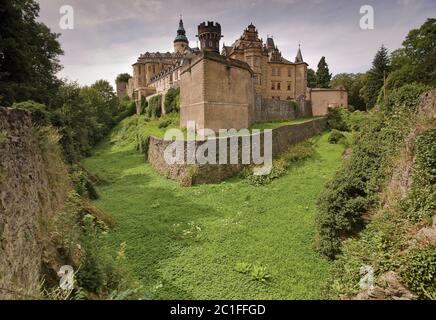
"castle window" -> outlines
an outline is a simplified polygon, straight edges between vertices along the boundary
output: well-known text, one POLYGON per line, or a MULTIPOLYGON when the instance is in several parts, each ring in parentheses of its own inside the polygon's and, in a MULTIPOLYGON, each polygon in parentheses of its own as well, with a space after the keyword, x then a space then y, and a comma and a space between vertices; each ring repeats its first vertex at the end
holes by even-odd
POLYGON ((275 83, 273 82, 272 81, 271 90, 275 90, 275 83))
POLYGON ((288 68, 288 77, 291 77, 292 73, 292 69, 290 68, 288 68))
POLYGON ((281 83, 277 83, 277 90, 281 90, 281 83))
POLYGON ((288 82, 287 86, 287 90, 290 91, 291 91, 291 82, 288 82))

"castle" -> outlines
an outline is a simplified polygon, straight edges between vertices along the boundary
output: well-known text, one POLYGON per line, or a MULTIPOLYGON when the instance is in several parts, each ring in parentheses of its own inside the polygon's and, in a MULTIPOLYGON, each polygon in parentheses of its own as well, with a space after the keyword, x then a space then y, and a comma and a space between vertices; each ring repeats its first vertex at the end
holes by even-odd
MULTIPOLYGON (((214 130, 233 128, 237 129, 249 127, 253 122, 269 121, 311 116, 321 116, 326 114, 328 107, 348 106, 348 96, 344 88, 326 89, 311 89, 307 87, 307 71, 308 65, 304 60, 299 46, 294 62, 285 59, 272 38, 268 37, 265 44, 259 36, 258 31, 252 23, 245 29, 241 37, 230 46, 223 45, 220 53, 220 41, 222 37, 221 24, 212 22, 202 23, 198 26, 198 37, 201 48, 191 48, 181 18, 174 43, 174 52, 141 54, 137 61, 133 65, 133 77, 126 83, 117 83, 117 90, 120 96, 126 94, 135 100, 139 108, 141 99, 149 99, 157 95, 164 97, 169 88, 180 88, 180 125, 185 128, 188 121, 195 121, 199 129, 208 128, 214 130)), ((162 100, 162 110, 165 114, 164 104, 162 100)))

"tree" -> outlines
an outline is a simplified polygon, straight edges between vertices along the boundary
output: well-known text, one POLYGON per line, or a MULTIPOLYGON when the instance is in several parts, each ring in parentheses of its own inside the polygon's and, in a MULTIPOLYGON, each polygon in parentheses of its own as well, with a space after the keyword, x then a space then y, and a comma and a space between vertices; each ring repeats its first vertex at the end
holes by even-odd
POLYGON ((316 86, 317 81, 316 80, 316 74, 314 70, 310 68, 307 71, 307 86, 310 88, 315 88, 316 86))
POLYGON ((3 0, 0 9, 0 33, 1 37, 0 46, 0 103, 7 106, 15 102, 23 101, 31 99, 41 103, 47 103, 55 94, 61 82, 56 78, 56 74, 61 68, 58 58, 63 52, 57 39, 59 35, 51 32, 49 28, 42 23, 36 21, 39 13, 39 5, 33 0, 3 0))
POLYGON ((117 76, 116 80, 117 84, 119 82, 127 82, 132 78, 130 74, 126 73, 122 73, 117 76))
POLYGON ((416 82, 436 86, 436 19, 429 19, 418 29, 411 30, 403 43, 403 47, 393 53, 392 60, 393 68, 396 72, 396 78, 408 74, 408 82, 416 82))
POLYGON ((316 86, 320 88, 328 88, 329 86, 332 74, 329 72, 328 63, 327 65, 324 55, 319 62, 318 64, 318 68, 316 74, 316 86))
POLYGON ((366 81, 361 93, 365 101, 366 106, 368 109, 373 107, 376 103, 379 92, 382 87, 384 83, 384 77, 388 75, 389 69, 390 61, 387 48, 386 50, 383 44, 376 54, 372 64, 372 68, 367 72, 366 81))
POLYGON ((365 103, 363 99, 360 95, 360 91, 364 84, 364 75, 360 73, 354 74, 341 73, 334 76, 330 82, 330 86, 334 88, 341 85, 344 86, 348 93, 349 104, 358 110, 365 110, 365 103))
POLYGON ((176 112, 178 111, 180 107, 179 103, 180 101, 177 97, 181 96, 180 95, 180 90, 179 88, 175 89, 174 88, 170 88, 165 96, 165 101, 164 105, 165 107, 165 111, 168 115, 168 113, 176 112))

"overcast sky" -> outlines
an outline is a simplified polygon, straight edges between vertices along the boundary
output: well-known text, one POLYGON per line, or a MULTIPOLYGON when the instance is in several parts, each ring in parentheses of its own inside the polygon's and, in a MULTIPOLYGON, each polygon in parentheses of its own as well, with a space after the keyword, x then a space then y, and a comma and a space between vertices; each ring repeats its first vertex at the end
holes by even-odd
POLYGON ((229 45, 241 35, 245 27, 252 22, 258 28, 260 36, 265 42, 267 35, 272 35, 284 58, 294 61, 300 40, 304 60, 315 70, 321 56, 325 56, 330 69, 334 73, 366 71, 370 66, 375 53, 382 43, 391 50, 399 47, 410 29, 419 27, 428 17, 436 17, 436 0, 255 0, 56 0, 39 0, 41 8, 40 20, 47 24, 54 32, 61 33, 60 41, 65 53, 61 60, 64 67, 60 75, 71 80, 76 80, 81 84, 90 84, 99 79, 105 79, 112 82, 119 73, 132 72, 132 65, 140 54, 149 51, 173 51, 173 43, 178 25, 179 15, 183 13, 183 18, 191 46, 195 46, 197 25, 203 21, 213 20, 221 24, 224 37, 222 41, 229 45), (373 6, 375 15, 375 25, 373 30, 362 30, 359 26, 361 15, 359 11, 360 7, 367 4, 373 6), (74 10, 74 30, 61 30, 59 26, 61 15, 59 11, 62 5, 71 5, 74 10))

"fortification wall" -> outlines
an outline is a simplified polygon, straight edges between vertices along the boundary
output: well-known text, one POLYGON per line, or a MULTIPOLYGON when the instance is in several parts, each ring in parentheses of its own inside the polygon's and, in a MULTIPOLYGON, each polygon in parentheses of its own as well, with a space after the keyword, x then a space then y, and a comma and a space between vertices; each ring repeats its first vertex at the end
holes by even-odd
MULTIPOLYGON (((185 186, 208 183, 215 183, 235 175, 243 169, 242 158, 242 137, 238 137, 238 164, 169 164, 165 160, 164 155, 165 149, 173 142, 154 137, 150 137, 148 155, 148 160, 154 169, 160 174, 168 178, 179 182, 185 186)), ((272 148, 273 158, 276 158, 290 147, 306 139, 314 136, 326 129, 326 119, 322 118, 295 125, 290 125, 277 128, 272 130, 272 138, 273 144, 272 148)), ((193 144, 193 150, 197 150, 204 145, 207 141, 178 141, 184 146, 184 152, 183 159, 187 159, 188 142, 193 144)), ((229 158, 230 150, 230 138, 224 138, 227 148, 227 155, 229 158)), ((216 158, 218 163, 219 157, 219 150, 217 150, 216 158)), ((263 137, 261 137, 261 150, 263 150, 263 137)), ((217 144, 221 141, 218 139, 217 144)))
POLYGON ((255 107, 254 114, 254 118, 252 122, 266 122, 278 120, 289 119, 295 119, 307 117, 312 117, 312 109, 309 101, 304 100, 296 101, 294 105, 289 101, 268 99, 264 98, 259 95, 256 95, 255 107))

